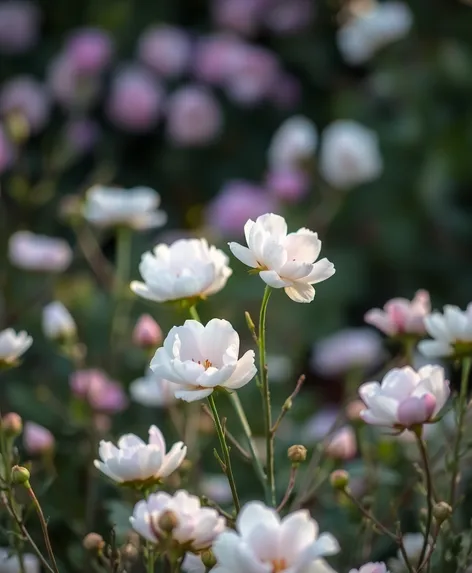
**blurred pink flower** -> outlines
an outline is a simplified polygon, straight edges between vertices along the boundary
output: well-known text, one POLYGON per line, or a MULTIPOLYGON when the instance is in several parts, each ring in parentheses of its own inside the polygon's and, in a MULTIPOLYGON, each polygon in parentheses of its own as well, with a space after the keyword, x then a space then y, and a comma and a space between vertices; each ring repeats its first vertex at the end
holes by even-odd
POLYGON ((419 290, 411 301, 404 298, 395 298, 390 300, 385 304, 383 309, 375 308, 368 311, 365 315, 365 322, 376 327, 389 336, 393 336, 401 334, 413 334, 422 335, 426 334, 426 330, 424 322, 424 318, 431 313, 431 306, 429 293, 424 290, 419 290))
POLYGON ((23 437, 24 446, 27 452, 32 455, 45 453, 53 450, 55 443, 55 439, 52 433, 44 427, 33 422, 26 422, 24 426, 23 437))
POLYGON ((76 153, 80 154, 89 152, 94 148, 101 136, 101 132, 99 124, 92 120, 87 118, 83 118, 79 119, 71 119, 64 127, 64 135, 67 146, 76 153))
POLYGON ((250 219, 255 219, 262 214, 270 212, 277 212, 277 203, 275 199, 262 188, 250 182, 242 180, 234 180, 226 183, 218 194, 207 207, 206 216, 206 223, 226 236, 239 236, 243 235, 244 224, 250 219))
POLYGON ((288 34, 293 34, 309 27, 313 19, 314 13, 314 7, 315 3, 311 0, 291 0, 288 2, 285 0, 272 0, 266 11, 264 11, 263 20, 265 26, 275 33, 283 35, 288 34))
POLYGON ((24 52, 32 48, 37 42, 39 36, 40 14, 37 5, 27 0, 11 0, 7 2, 0 3, 0 53, 9 54, 16 54, 24 52))
POLYGON ((272 94, 273 90, 277 89, 277 80, 280 76, 280 70, 278 61, 274 53, 264 48, 247 44, 239 53, 233 64, 232 68, 228 69, 224 83, 225 90, 230 98, 240 105, 254 105, 267 98, 272 94))
POLYGON ((142 67, 135 65, 126 65, 115 76, 112 83, 109 98, 107 102, 107 114, 110 120, 118 127, 131 132, 143 132, 151 130, 157 123, 162 110, 165 95, 163 87, 149 71, 142 67))
POLYGON ((307 174, 299 170, 279 169, 269 171, 266 180, 266 187, 276 198, 286 202, 295 203, 301 200, 307 194, 309 187, 309 180, 307 174))
POLYGON ((10 263, 15 266, 26 270, 39 271, 62 272, 69 266, 72 260, 72 250, 66 241, 60 238, 38 235, 28 231, 18 231, 10 236, 8 247, 10 263))
POLYGON ((325 437, 333 428, 339 416, 339 408, 331 406, 326 406, 321 409, 315 414, 308 419, 302 430, 302 439, 310 443, 317 442, 325 438, 325 437))
POLYGON ((110 63, 113 52, 113 47, 111 39, 107 32, 98 28, 84 28, 75 30, 68 38, 65 45, 64 51, 69 62, 73 69, 80 74, 95 74, 100 72, 110 63))
POLYGON ((200 39, 196 45, 195 50, 193 71, 196 77, 201 81, 217 85, 222 85, 224 81, 241 57, 241 54, 245 49, 246 44, 237 37, 230 34, 221 33, 204 37, 200 39))
POLYGON ((115 413, 124 410, 127 406, 128 402, 125 394, 119 383, 110 379, 104 371, 97 369, 76 370, 70 377, 69 381, 72 392, 78 397, 87 401, 93 410, 103 413, 115 413))
POLYGON ((222 114, 218 100, 208 88, 194 84, 181 87, 170 96, 166 106, 167 112, 167 132, 171 140, 177 145, 186 146, 195 146, 208 144, 218 136, 222 127, 222 114))
POLYGON ((212 7, 212 18, 218 28, 226 29, 248 36, 255 34, 258 28, 262 13, 267 4, 267 0, 213 0, 212 7))
POLYGON ((20 113, 27 121, 31 132, 36 133, 42 129, 48 120, 50 111, 50 99, 44 86, 31 76, 18 76, 4 83, 0 93, 0 111, 5 116, 14 113, 20 113))
POLYGON ((357 452, 357 446, 355 434, 352 428, 347 426, 336 431, 332 436, 327 438, 325 445, 325 451, 328 457, 340 460, 348 460, 354 458, 357 452))
POLYGON ((192 54, 192 48, 189 36, 186 32, 176 27, 165 25, 159 25, 148 28, 141 36, 138 43, 138 55, 140 60, 158 73, 166 77, 175 77, 184 73, 189 67, 192 54))
POLYGON ((101 85, 100 78, 96 75, 89 75, 80 73, 68 53, 62 52, 52 60, 48 68, 47 81, 51 92, 60 105, 67 109, 83 109, 87 108, 94 103, 100 93, 101 85))
POLYGON ((3 127, 0 124, 0 174, 2 173, 12 165, 15 155, 15 151, 14 147, 12 143, 8 138, 3 127))
POLYGON ((155 347, 162 343, 163 335, 161 328, 151 315, 147 314, 142 314, 138 320, 134 328, 132 336, 133 342, 137 347, 155 347))

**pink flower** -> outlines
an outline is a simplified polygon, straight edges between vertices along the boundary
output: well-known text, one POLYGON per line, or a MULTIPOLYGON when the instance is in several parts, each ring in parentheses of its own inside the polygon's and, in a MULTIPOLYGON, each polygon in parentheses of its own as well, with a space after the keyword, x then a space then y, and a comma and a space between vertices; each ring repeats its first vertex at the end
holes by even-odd
POLYGON ((246 36, 252 35, 257 31, 262 13, 267 3, 263 0, 214 0, 212 7, 212 17, 217 27, 230 30, 246 36))
POLYGON ((151 315, 147 314, 143 314, 138 320, 133 331, 133 335, 132 336, 134 344, 139 347, 155 347, 162 343, 163 335, 161 328, 151 315))
POLYGON ((277 205, 274 197, 270 195, 262 188, 250 182, 242 180, 234 180, 225 184, 218 195, 211 202, 207 209, 206 220, 209 225, 226 236, 236 236, 243 235, 243 231, 244 225, 248 219, 255 219, 264 213, 277 211, 277 205))
POLYGON ((395 336, 401 334, 414 334, 421 335, 426 334, 426 329, 424 323, 424 319, 431 311, 430 297, 428 292, 424 290, 419 290, 416 294, 412 301, 404 298, 396 298, 392 299, 386 303, 383 310, 375 308, 367 312, 364 317, 366 322, 376 327, 389 336, 395 336))
POLYGON ((72 67, 80 74, 96 74, 100 72, 110 63, 113 51, 112 41, 109 36, 105 31, 98 28, 85 28, 76 30, 71 34, 66 43, 64 50, 67 57, 72 67))
POLYGON ((295 203, 301 200, 308 193, 309 181, 307 175, 303 172, 299 170, 277 169, 269 172, 267 176, 266 183, 267 188, 276 198, 289 203, 295 203))
POLYGON ((0 124, 0 174, 2 173, 12 165, 15 155, 15 151, 13 146, 9 139, 8 139, 2 126, 0 124))
POLYGON ((4 116, 15 113, 21 114, 27 121, 31 132, 36 133, 42 129, 48 120, 50 111, 50 101, 44 86, 32 77, 26 76, 18 76, 9 81, 4 83, 0 95, 0 110, 4 116))
POLYGON ((347 426, 334 433, 334 435, 328 438, 325 445, 325 451, 328 456, 335 459, 344 460, 352 459, 357 454, 357 445, 354 431, 351 427, 347 426))
POLYGON ((7 2, 0 3, 0 53, 9 54, 16 54, 24 52, 32 48, 37 42, 39 34, 40 14, 36 5, 26 0, 11 0, 7 2))
POLYGON ((192 47, 187 33, 178 28, 166 25, 151 26, 141 35, 138 45, 138 53, 140 60, 158 73, 166 77, 174 77, 182 75, 188 68, 192 54, 192 47))
POLYGON ((240 60, 246 48, 246 44, 236 37, 230 34, 218 34, 201 38, 198 42, 195 48, 194 63, 194 72, 197 78, 201 81, 217 85, 222 85, 224 81, 233 68, 240 60))
POLYGON ((288 2, 285 0, 276 0, 271 2, 267 10, 264 11, 264 23, 268 28, 277 34, 283 35, 296 33, 310 26, 314 15, 314 3, 310 0, 291 0, 288 2))
POLYGON ((33 422, 27 422, 24 426, 23 439, 25 448, 28 453, 32 455, 45 453, 53 450, 55 443, 55 439, 52 433, 44 427, 33 422))
POLYGON ((139 133, 151 130, 157 123, 162 110, 164 99, 164 90, 160 83, 146 69, 133 65, 128 65, 120 70, 113 80, 107 106, 107 114, 110 120, 118 127, 127 131, 139 133))
POLYGON ((218 136, 222 127, 222 115, 218 101, 210 90, 205 87, 197 85, 187 85, 174 92, 169 98, 167 106, 167 132, 172 141, 178 145, 206 145, 218 136))
POLYGON ((35 234, 28 231, 17 231, 10 237, 8 246, 10 262, 17 267, 31 271, 63 272, 71 263, 73 254, 71 248, 64 239, 35 234))
POLYGON ((95 122, 87 118, 82 118, 80 119, 72 119, 64 126, 64 135, 66 143, 71 150, 78 154, 87 153, 93 149, 101 136, 100 126, 95 122))
POLYGON ((127 406, 127 399, 125 394, 119 383, 109 379, 106 373, 98 369, 90 369, 86 370, 78 370, 70 376, 70 386, 73 393, 78 397, 87 401, 92 409, 104 413, 115 413, 124 410, 127 406))

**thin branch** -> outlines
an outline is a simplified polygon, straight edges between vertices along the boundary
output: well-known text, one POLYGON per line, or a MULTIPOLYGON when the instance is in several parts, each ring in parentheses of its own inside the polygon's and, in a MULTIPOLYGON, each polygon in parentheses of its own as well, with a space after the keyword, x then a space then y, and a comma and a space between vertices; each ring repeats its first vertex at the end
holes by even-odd
POLYGON ((276 421, 271 429, 271 434, 273 438, 281 422, 289 410, 291 409, 293 401, 300 391, 303 384, 306 378, 305 375, 302 374, 299 378, 296 385, 294 390, 284 403, 281 411, 276 421))
POLYGON ((290 476, 286 491, 282 500, 276 510, 279 512, 285 507, 295 486, 296 478, 298 470, 298 465, 292 465, 290 473, 290 476))
MULTIPOLYGON (((225 424, 224 429, 225 435, 228 439, 229 442, 233 445, 243 458, 247 462, 251 462, 251 455, 243 447, 231 433, 227 429, 225 424)), ((210 410, 207 405, 202 405, 202 408, 205 414, 209 416, 214 423, 216 422, 210 410)))

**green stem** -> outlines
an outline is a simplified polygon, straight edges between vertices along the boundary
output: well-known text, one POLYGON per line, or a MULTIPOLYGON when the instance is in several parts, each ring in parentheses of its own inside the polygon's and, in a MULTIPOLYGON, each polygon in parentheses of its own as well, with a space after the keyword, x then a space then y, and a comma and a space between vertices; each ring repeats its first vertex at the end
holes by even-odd
POLYGON ((154 573, 154 552, 152 544, 149 542, 147 542, 147 550, 146 569, 147 573, 154 573))
POLYGON ((239 397, 236 392, 229 393, 229 398, 237 415, 246 438, 254 469, 262 485, 266 488, 267 484, 267 479, 265 473, 258 455, 257 449, 253 439, 252 432, 248 421, 241 403, 239 397))
POLYGON ((201 322, 198 312, 196 308, 196 305, 192 305, 189 309, 189 312, 192 319, 197 321, 200 322, 201 322))
POLYGON ((266 439, 267 465, 267 502, 275 507, 276 503, 275 481, 274 458, 274 437, 272 431, 272 418, 270 392, 266 362, 266 350, 265 346, 266 332, 266 319, 267 307, 271 292, 271 288, 266 285, 261 305, 259 320, 258 343, 259 341, 259 365, 263 406, 266 439))
POLYGON ((425 442, 419 434, 415 432, 415 434, 421 456, 426 479, 427 501, 427 517, 424 541, 421 553, 418 562, 418 568, 421 567, 425 558, 427 550, 432 526, 433 510, 433 487, 430 466, 425 442))
POLYGON ((112 322, 110 335, 112 351, 114 350, 114 344, 120 333, 125 333, 128 309, 128 301, 125 295, 125 289, 129 278, 131 258, 132 234, 131 229, 122 226, 117 233, 116 256, 116 268, 113 288, 114 310, 114 314, 112 322))
POLYGON ((222 425, 218 413, 214 399, 213 394, 210 394, 207 399, 213 415, 216 430, 223 455, 226 468, 225 472, 230 486, 235 507, 237 514, 240 510, 240 504, 231 465, 229 450, 222 425))
POLYGON ((460 451, 464 428, 464 424, 467 407, 468 384, 472 361, 470 357, 468 357, 463 359, 462 366, 462 371, 461 384, 459 398, 457 430, 456 438, 453 451, 452 468, 451 480, 449 498, 449 505, 454 509, 456 498, 457 483, 458 479, 460 460, 460 451))

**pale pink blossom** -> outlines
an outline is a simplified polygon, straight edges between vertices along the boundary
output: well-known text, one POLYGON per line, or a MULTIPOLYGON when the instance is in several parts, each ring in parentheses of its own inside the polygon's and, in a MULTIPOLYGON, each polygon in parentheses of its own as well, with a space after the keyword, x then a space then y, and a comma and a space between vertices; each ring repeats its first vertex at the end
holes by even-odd
POLYGON ((145 348, 148 347, 155 347, 162 343, 163 335, 161 328, 151 315, 147 314, 142 314, 136 323, 132 335, 133 342, 136 346, 145 348))
POLYGON ((460 354, 468 353, 472 347, 472 303, 469 303, 465 311, 454 305, 445 305, 443 312, 434 312, 424 318, 426 330, 433 340, 424 340, 420 342, 418 348, 421 353, 430 358, 437 358, 450 356, 457 352, 460 354))
POLYGON ((430 297, 428 292, 424 290, 419 290, 411 301, 404 298, 396 298, 392 299, 385 304, 383 309, 375 308, 367 312, 364 318, 366 322, 377 328, 389 336, 394 336, 404 334, 424 335, 426 331, 424 319, 431 311, 430 297))
POLYGON ((71 374, 69 382, 72 392, 78 397, 87 401, 90 406, 93 410, 105 413, 115 413, 123 410, 128 406, 128 402, 124 391, 118 382, 111 380, 106 373, 98 369, 86 369, 84 370, 78 370, 71 374))
POLYGON ((52 433, 46 428, 33 422, 26 422, 24 426, 23 439, 24 445, 27 452, 32 455, 47 453, 54 449, 55 439, 52 433))
POLYGON ((371 562, 361 566, 359 569, 351 569, 349 573, 388 573, 386 565, 382 562, 371 562))
POLYGON ((339 417, 339 411, 338 407, 328 406, 322 408, 308 419, 301 431, 302 439, 308 443, 313 443, 324 439, 333 429, 339 417))
POLYGON ((325 448, 325 452, 328 457, 340 460, 349 460, 356 456, 357 450, 357 444, 355 434, 353 430, 350 426, 347 426, 338 430, 331 436, 326 439, 325 448))
POLYGON ((39 10, 36 4, 27 0, 12 0, 0 3, 0 53, 7 54, 17 54, 22 53, 32 48, 37 42, 39 36, 40 14, 39 10))
POLYGON ((175 77, 183 74, 188 69, 192 55, 192 46, 188 34, 179 28, 167 25, 155 25, 145 30, 141 36, 138 43, 138 53, 140 60, 158 73, 165 77, 175 77))
POLYGON ((62 272, 69 266, 72 260, 72 250, 66 241, 60 238, 46 236, 34 234, 29 231, 18 231, 10 237, 8 246, 10 262, 17 267, 27 270, 36 271, 62 272))
POLYGON ((166 107, 167 117, 167 134, 173 143, 180 146, 202 146, 210 143, 221 133, 223 117, 219 103, 212 91, 204 86, 194 84, 183 86, 169 96, 166 107))
POLYGON ((140 133, 148 131, 155 127, 162 113, 165 95, 162 85, 147 69, 134 65, 128 65, 119 70, 113 79, 108 100, 106 104, 106 111, 109 118, 116 126, 127 131, 140 133))
POLYGON ((250 36, 254 34, 258 29, 261 17, 267 3, 263 0, 214 0, 212 4, 212 17, 218 28, 230 30, 243 35, 250 36))
POLYGON ((0 94, 0 110, 4 117, 14 113, 19 114, 27 121, 29 129, 32 133, 37 133, 44 127, 49 117, 50 109, 50 101, 49 96, 44 86, 31 76, 24 75, 15 77, 3 84, 0 94))
POLYGON ((288 203, 294 203, 298 202, 306 196, 309 186, 309 180, 307 174, 300 170, 292 169, 276 169, 271 171, 267 174, 266 181, 267 190, 272 193, 276 198, 288 203))
POLYGON ((113 47, 111 39, 107 32, 98 28, 84 28, 75 30, 69 37, 66 42, 64 49, 72 66, 78 73, 87 74, 95 74, 100 72, 110 63, 113 51, 113 47))
POLYGON ((222 33, 203 37, 196 44, 195 49, 193 70, 196 77, 203 82, 221 86, 240 60, 246 48, 246 44, 239 38, 230 34, 222 33))
POLYGON ((248 181, 240 180, 235 180, 226 182, 217 196, 208 205, 206 211, 206 222, 209 226, 218 231, 223 235, 228 237, 241 236, 243 232, 244 225, 248 219, 255 219, 264 213, 277 211, 277 202, 274 196, 268 193, 261 187, 248 181))
POLYGON ((264 12, 263 21, 266 27, 275 33, 281 35, 285 35, 294 34, 309 27, 313 21, 315 3, 310 0, 291 0, 288 2, 284 0, 272 0, 264 12))

